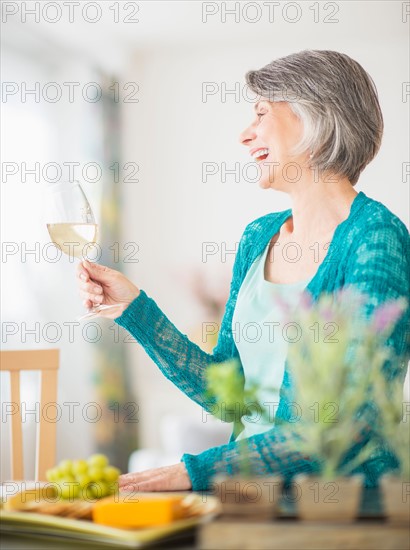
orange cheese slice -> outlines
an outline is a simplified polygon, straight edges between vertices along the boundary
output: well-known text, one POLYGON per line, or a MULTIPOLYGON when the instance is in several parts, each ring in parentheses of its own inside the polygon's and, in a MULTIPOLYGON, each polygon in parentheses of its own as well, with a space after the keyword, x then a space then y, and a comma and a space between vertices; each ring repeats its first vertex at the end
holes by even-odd
POLYGON ((184 518, 187 514, 186 507, 181 504, 186 495, 159 495, 143 493, 121 493, 116 495, 102 499, 95 503, 92 512, 92 519, 96 523, 108 526, 123 528, 133 528, 148 527, 168 524, 178 519, 184 518))

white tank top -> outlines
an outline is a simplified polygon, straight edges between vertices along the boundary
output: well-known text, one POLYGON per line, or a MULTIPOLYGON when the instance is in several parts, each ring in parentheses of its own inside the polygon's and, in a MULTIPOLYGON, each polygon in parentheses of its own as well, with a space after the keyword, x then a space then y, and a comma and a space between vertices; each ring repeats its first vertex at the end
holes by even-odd
POLYGON ((274 419, 279 402, 279 390, 283 379, 288 343, 297 339, 297 328, 285 322, 283 310, 280 306, 281 302, 293 307, 298 302, 300 295, 307 285, 310 279, 289 284, 283 284, 268 282, 264 277, 264 268, 270 242, 265 249, 255 260, 248 271, 239 290, 232 321, 232 328, 234 340, 238 349, 245 376, 245 389, 254 383, 258 386, 258 399, 268 414, 269 419, 263 419, 259 411, 242 418, 245 428, 236 439, 241 439, 264 432, 272 428, 274 424, 274 419))

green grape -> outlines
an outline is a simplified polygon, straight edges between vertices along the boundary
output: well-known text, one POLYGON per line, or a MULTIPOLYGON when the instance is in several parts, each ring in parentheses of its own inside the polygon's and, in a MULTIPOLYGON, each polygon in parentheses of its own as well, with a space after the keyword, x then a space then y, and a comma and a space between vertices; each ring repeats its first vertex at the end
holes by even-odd
POLYGON ((103 497, 104 496, 103 492, 103 488, 101 487, 100 482, 93 482, 87 486, 87 490, 89 497, 89 498, 93 498, 98 499, 103 497))
POLYGON ((64 478, 59 484, 61 492, 61 498, 66 499, 73 499, 77 497, 79 492, 79 486, 77 481, 76 483, 74 479, 67 478, 64 478))
POLYGON ((64 460, 59 463, 58 468, 60 474, 66 475, 70 475, 73 473, 72 470, 72 466, 73 464, 71 460, 64 460))
POLYGON ((93 466, 101 468, 103 468, 109 464, 108 458, 105 455, 101 454, 94 454, 89 457, 87 463, 88 461, 89 466, 93 466))
POLYGON ((101 498, 107 496, 109 493, 109 486, 104 481, 100 481, 95 485, 98 485, 99 490, 101 491, 99 495, 101 498))
POLYGON ((117 468, 113 466, 106 466, 103 471, 103 479, 110 482, 113 482, 117 480, 120 474, 120 470, 117 468))
POLYGON ((58 480, 58 484, 63 484, 61 483, 67 482, 69 483, 76 482, 76 478, 72 475, 65 475, 65 476, 61 478, 58 480))
POLYGON ((85 500, 94 500, 96 497, 95 498, 94 483, 90 482, 85 485, 86 486, 81 487, 81 497, 85 500))
POLYGON ((98 499, 118 492, 118 478, 121 472, 118 468, 110 465, 107 457, 102 454, 95 454, 90 456, 87 460, 79 459, 73 461, 69 460, 62 460, 58 465, 53 468, 48 470, 46 474, 47 480, 56 484, 56 489, 60 494, 61 498, 65 499, 72 498, 98 499))
POLYGON ((54 473, 55 481, 56 481, 65 475, 59 470, 61 469, 57 466, 56 466, 52 469, 54 473))
POLYGON ((48 481, 53 482, 57 481, 59 478, 60 477, 59 472, 57 468, 51 468, 53 469, 48 469, 46 472, 46 477, 48 481))
POLYGON ((54 469, 55 471, 56 481, 57 481, 65 477, 66 475, 66 473, 62 471, 60 467, 58 466, 57 465, 54 469))
POLYGON ((84 487, 93 481, 87 473, 83 474, 81 474, 75 477, 78 482, 80 487, 84 487))
POLYGON ((99 481, 103 479, 103 469, 100 467, 95 466, 91 466, 88 470, 88 474, 92 481, 99 481))
POLYGON ((85 474, 87 472, 88 468, 88 464, 86 460, 74 460, 72 466, 72 472, 77 476, 81 474, 85 474))

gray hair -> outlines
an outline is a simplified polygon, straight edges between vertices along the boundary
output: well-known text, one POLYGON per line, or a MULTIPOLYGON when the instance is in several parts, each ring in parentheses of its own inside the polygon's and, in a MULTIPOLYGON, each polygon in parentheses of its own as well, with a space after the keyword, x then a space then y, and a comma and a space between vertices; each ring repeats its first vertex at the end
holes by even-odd
POLYGON ((247 72, 245 76, 246 83, 253 92, 271 101, 283 101, 288 102, 293 111, 303 123, 303 137, 290 154, 298 154, 311 150, 310 167, 317 170, 319 174, 329 173, 346 176, 352 185, 356 184, 363 169, 376 155, 380 148, 384 125, 375 84, 370 76, 357 61, 342 53, 326 50, 306 50, 277 59, 260 69, 247 72))

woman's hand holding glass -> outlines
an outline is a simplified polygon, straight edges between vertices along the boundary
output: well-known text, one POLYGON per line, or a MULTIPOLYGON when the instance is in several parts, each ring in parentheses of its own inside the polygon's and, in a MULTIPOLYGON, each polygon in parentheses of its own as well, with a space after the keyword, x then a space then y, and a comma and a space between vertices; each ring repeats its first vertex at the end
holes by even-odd
POLYGON ((140 290, 120 272, 102 265, 86 261, 84 261, 79 264, 77 269, 78 283, 81 295, 84 301, 84 306, 89 309, 96 305, 109 306, 116 305, 117 307, 106 310, 102 309, 98 311, 98 316, 113 319, 121 315, 133 300, 139 296, 140 290))

